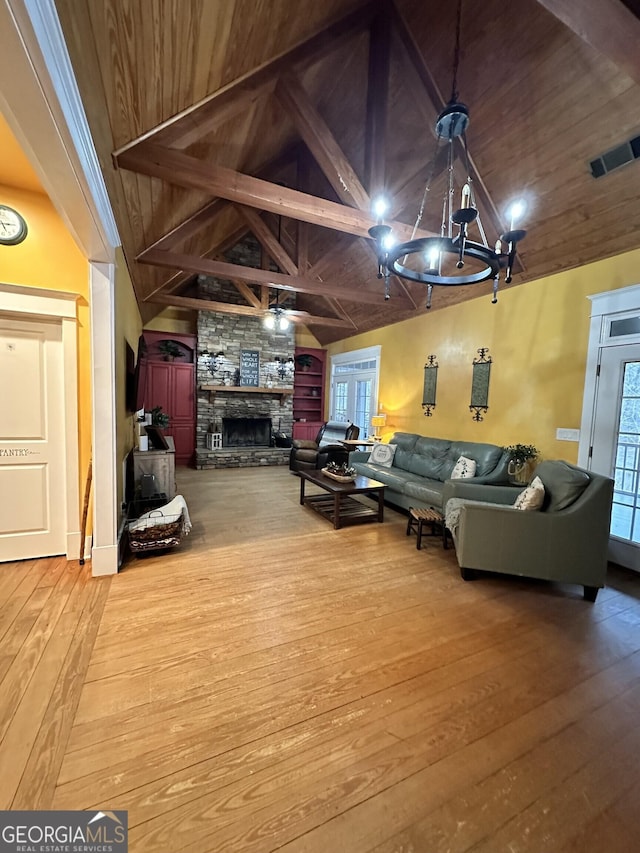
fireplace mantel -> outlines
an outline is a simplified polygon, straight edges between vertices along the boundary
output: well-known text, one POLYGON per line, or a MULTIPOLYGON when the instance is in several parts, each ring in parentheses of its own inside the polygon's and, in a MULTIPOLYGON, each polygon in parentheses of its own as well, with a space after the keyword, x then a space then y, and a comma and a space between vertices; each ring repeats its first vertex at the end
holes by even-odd
POLYGON ((272 395, 280 397, 280 405, 283 405, 286 397, 293 395, 293 388, 276 388, 248 386, 224 386, 205 384, 200 386, 201 390, 210 392, 213 396, 217 393, 254 393, 272 395))

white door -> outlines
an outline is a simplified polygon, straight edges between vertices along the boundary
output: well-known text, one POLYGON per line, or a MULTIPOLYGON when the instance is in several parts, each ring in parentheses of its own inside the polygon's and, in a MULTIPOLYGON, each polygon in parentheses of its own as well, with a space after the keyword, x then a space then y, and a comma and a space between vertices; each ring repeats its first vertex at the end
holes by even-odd
POLYGON ((62 554, 66 551, 64 408, 62 327, 59 323, 13 321, 0 317, 0 496, 0 562, 62 554))
POLYGON ((372 415, 377 412, 378 375, 380 358, 380 346, 341 354, 331 357, 331 383, 330 420, 351 421, 360 427, 359 439, 368 438, 370 432, 372 415))
POLYGON ((613 477, 615 482, 610 533, 609 559, 619 564, 640 571, 640 343, 607 347, 602 349, 593 431, 591 468, 598 473, 613 477))

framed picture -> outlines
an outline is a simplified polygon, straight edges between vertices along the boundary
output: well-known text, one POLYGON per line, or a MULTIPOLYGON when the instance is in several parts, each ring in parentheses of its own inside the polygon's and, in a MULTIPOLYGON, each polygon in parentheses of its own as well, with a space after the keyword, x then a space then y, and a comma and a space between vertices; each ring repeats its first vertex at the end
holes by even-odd
POLYGON ((150 449, 159 450, 168 450, 169 446, 160 428, 152 425, 146 425, 145 430, 149 439, 150 449))

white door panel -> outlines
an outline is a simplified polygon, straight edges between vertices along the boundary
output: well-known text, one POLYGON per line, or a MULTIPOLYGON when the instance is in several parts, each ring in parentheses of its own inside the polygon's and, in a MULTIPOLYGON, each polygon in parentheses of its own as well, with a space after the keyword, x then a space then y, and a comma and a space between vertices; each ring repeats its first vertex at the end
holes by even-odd
POLYGON ((640 344, 621 345, 602 348, 599 378, 593 427, 591 468, 598 473, 613 477, 615 482, 610 533, 609 557, 614 562, 640 571, 640 344))
POLYGON ((0 562, 65 553, 66 548, 65 525, 65 460, 62 364, 62 329, 59 323, 35 323, 1 319, 0 324, 0 493, 3 505, 0 514, 0 562))

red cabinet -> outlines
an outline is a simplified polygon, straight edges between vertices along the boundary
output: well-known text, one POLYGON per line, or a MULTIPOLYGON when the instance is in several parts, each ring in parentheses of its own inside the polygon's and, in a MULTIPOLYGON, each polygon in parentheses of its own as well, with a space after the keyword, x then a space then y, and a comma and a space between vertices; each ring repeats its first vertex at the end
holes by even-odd
POLYGON ((144 408, 148 411, 159 405, 171 420, 164 433, 173 437, 175 446, 175 464, 190 464, 193 460, 195 449, 195 426, 196 422, 195 399, 195 366, 193 362, 193 350, 186 336, 173 336, 167 333, 144 332, 148 350, 146 354, 143 399, 144 408), (164 361, 158 349, 158 342, 162 339, 175 339, 183 345, 184 353, 182 357, 174 361, 164 361))
POLYGON ((295 352, 295 362, 293 408, 293 438, 314 440, 325 419, 325 385, 326 351, 314 348, 296 347, 295 352))

